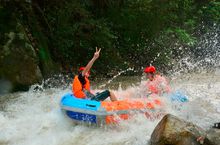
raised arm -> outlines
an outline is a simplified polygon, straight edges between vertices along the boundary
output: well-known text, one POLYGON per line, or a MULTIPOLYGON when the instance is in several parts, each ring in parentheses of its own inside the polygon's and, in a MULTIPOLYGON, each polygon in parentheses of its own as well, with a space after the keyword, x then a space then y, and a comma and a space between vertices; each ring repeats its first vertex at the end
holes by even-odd
POLYGON ((82 76, 86 76, 85 75, 91 68, 96 59, 99 57, 99 54, 101 50, 101 48, 98 49, 96 46, 96 52, 95 52, 93 57, 86 66, 84 70, 82 72, 82 76))

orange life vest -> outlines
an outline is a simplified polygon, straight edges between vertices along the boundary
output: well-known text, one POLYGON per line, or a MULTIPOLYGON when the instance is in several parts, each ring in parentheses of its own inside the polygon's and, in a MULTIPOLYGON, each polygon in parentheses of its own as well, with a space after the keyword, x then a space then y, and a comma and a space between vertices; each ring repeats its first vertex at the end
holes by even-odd
POLYGON ((86 96, 84 92, 83 93, 83 89, 88 90, 86 91, 90 91, 90 84, 89 79, 85 77, 86 83, 83 87, 80 81, 79 82, 78 76, 75 76, 75 77, 72 84, 72 91, 75 97, 84 99, 85 97, 86 99, 86 96))
POLYGON ((169 85, 166 79, 163 77, 159 75, 156 75, 153 81, 148 81, 146 85, 148 90, 149 92, 150 90, 150 93, 160 94, 166 92, 164 93, 169 93, 170 91, 171 90, 169 85))

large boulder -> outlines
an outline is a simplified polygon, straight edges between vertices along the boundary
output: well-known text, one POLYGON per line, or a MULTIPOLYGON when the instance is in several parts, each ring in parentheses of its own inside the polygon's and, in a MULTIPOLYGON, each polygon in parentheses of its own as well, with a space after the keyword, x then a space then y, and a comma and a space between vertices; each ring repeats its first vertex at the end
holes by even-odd
POLYGON ((151 140, 150 141, 151 145, 201 145, 199 144, 208 145, 214 145, 214 144, 210 142, 210 141, 206 136, 206 132, 201 128, 189 122, 187 122, 174 116, 170 114, 166 114, 156 127, 153 132, 151 136, 151 140), (204 137, 204 140, 198 141, 197 140, 200 136, 204 137))
POLYGON ((214 144, 219 145, 220 145, 220 129, 218 129, 212 128, 207 131, 207 136, 214 144))
MULTIPOLYGON (((34 49, 33 48, 24 33, 12 32, 8 32, 10 33, 5 33, 5 37, 8 38, 6 42, 2 47, 0 50, 0 83, 1 88, 6 88, 9 92, 19 90, 24 90, 28 89, 28 86, 35 83, 40 81, 42 79, 42 75, 40 70, 39 67, 39 62, 34 49)), ((0 93, 8 93, 4 90, 0 89, 0 93)), ((18 26, 18 28, 23 28, 20 26, 18 26)))
POLYGON ((34 7, 31 2, 29 3, 25 1, 4 1, 0 7, 0 21, 5 23, 0 23, 0 94, 10 92, 24 90, 28 90, 29 86, 36 83, 40 81, 44 78, 50 77, 59 71, 59 64, 55 64, 51 56, 51 52, 49 48, 50 44, 48 40, 48 35, 45 35, 42 26, 39 21, 38 16, 42 14, 36 13, 35 14, 34 7))

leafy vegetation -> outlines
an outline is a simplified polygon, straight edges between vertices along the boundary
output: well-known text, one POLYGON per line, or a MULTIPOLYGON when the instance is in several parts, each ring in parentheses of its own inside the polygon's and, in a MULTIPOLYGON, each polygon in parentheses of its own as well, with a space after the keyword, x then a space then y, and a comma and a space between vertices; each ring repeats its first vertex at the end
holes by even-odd
POLYGON ((219 24, 220 20, 220 2, 213 0, 174 0, 170 1, 166 0, 84 0, 65 0, 61 1, 55 0, 45 0, 19 1, 12 0, 8 1, 4 1, 0 9, 0 19, 5 21, 0 24, 0 42, 1 48, 7 40, 4 34, 12 31, 11 23, 13 19, 17 19, 24 27, 29 29, 32 35, 37 42, 34 47, 39 50, 38 54, 41 62, 49 61, 49 65, 43 65, 50 68, 44 71, 50 71, 52 63, 51 60, 62 67, 63 71, 76 70, 78 66, 85 65, 92 56, 96 46, 102 48, 102 53, 99 61, 95 62, 96 73, 105 74, 129 67, 135 67, 139 69, 143 66, 153 64, 163 68, 168 65, 172 65, 172 60, 182 56, 194 46, 197 42, 197 38, 202 33, 196 33, 204 26, 210 26, 214 23, 219 24))

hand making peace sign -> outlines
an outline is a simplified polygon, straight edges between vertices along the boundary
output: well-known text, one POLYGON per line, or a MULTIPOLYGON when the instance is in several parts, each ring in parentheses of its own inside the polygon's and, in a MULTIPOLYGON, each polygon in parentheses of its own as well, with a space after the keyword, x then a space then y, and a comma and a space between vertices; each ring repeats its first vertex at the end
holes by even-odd
POLYGON ((101 48, 98 49, 96 46, 96 52, 95 52, 93 57, 96 59, 99 57, 99 54, 101 50, 101 48))

